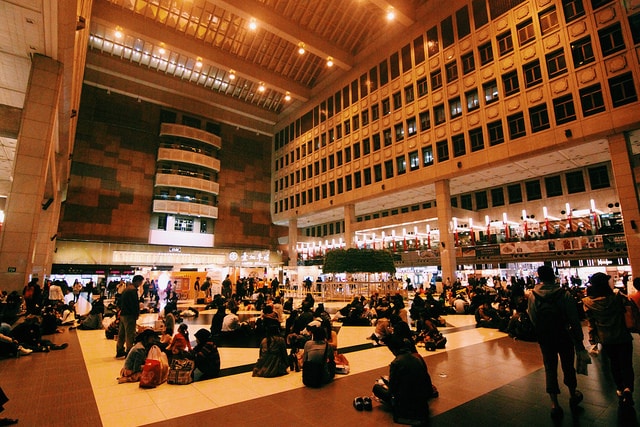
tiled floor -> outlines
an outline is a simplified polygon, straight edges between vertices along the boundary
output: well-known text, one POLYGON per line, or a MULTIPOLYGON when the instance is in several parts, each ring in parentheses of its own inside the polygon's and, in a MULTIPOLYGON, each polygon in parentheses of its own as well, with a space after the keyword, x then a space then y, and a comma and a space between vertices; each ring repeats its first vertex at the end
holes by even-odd
MULTIPOLYGON (((353 397, 369 395, 375 378, 387 374, 387 367, 393 357, 386 347, 374 347, 366 339, 373 327, 342 327, 339 333, 339 345, 350 361, 351 373, 337 377, 332 384, 316 390, 303 387, 300 373, 293 372, 278 378, 252 378, 249 370, 259 354, 257 348, 220 348, 223 372, 239 372, 211 380, 183 386, 164 384, 155 389, 140 389, 137 384, 117 384, 116 380, 123 361, 114 359, 115 342, 106 339, 103 331, 67 331, 47 337, 58 343, 69 342, 69 349, 0 361, 0 385, 11 399, 2 416, 20 419, 20 426, 135 426, 149 424, 156 426, 213 425, 219 426, 342 425, 393 425, 391 414, 376 402, 372 412, 358 412, 352 406, 353 397)), ((573 414, 569 411, 566 393, 561 396, 561 403, 565 408, 565 417, 555 424, 548 415, 548 396, 544 392, 544 374, 537 344, 513 340, 496 330, 475 329, 472 316, 447 316, 448 327, 442 329, 448 339, 447 348, 433 353, 420 348, 441 396, 430 403, 433 426, 532 426, 569 425, 592 426, 637 425, 635 414, 619 414, 613 387, 599 357, 589 367, 589 376, 579 376, 579 386, 586 396, 581 409, 573 414)), ((209 320, 207 315, 187 320, 191 335, 209 320)), ((636 345, 636 371, 640 373, 640 353, 636 345)), ((151 316, 141 322, 153 322, 151 316)))

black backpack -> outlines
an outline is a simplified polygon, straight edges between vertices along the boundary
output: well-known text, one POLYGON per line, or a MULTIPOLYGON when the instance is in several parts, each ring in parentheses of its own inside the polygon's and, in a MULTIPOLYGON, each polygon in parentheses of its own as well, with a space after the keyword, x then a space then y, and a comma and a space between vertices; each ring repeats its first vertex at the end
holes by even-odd
POLYGON ((549 296, 543 297, 534 291, 535 297, 536 318, 535 329, 538 339, 543 339, 552 337, 566 331, 566 322, 562 302, 565 291, 556 292, 549 296))
POLYGON ((325 350, 324 355, 321 361, 306 360, 303 364, 302 369, 302 381, 305 386, 317 388, 322 386, 325 381, 325 373, 328 368, 328 361, 327 363, 329 346, 327 343, 325 350))

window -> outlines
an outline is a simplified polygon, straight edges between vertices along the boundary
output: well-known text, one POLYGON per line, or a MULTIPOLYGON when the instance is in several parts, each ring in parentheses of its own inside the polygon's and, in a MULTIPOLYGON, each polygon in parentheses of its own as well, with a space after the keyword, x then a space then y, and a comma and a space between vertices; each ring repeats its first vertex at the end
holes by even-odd
POLYGON ((461 101, 459 97, 457 97, 450 100, 449 101, 449 105, 450 115, 452 119, 462 115, 462 110, 461 101))
POLYGON ((331 170, 335 168, 335 158, 334 154, 330 154, 328 158, 329 158, 329 169, 331 170))
POLYGON ((632 73, 631 72, 611 78, 608 80, 613 106, 617 107, 634 102, 638 100, 634 84, 632 73))
POLYGON ((621 25, 619 22, 615 24, 603 29, 599 30, 598 33, 603 58, 621 50, 625 49, 625 45, 624 40, 622 33, 621 25))
POLYGON ((500 144, 504 142, 504 136, 502 124, 502 120, 498 120, 487 124, 487 128, 489 136, 489 140, 490 146, 494 146, 500 144))
POLYGON ((419 154, 417 150, 409 153, 409 161, 410 171, 413 171, 419 169, 420 165, 420 163, 419 154))
POLYGON ((428 91, 428 86, 426 77, 424 77, 417 81, 417 88, 418 96, 419 98, 424 96, 427 95, 428 91))
POLYGON ((344 133, 345 135, 349 135, 351 131, 351 121, 348 119, 344 121, 344 133))
POLYGON ((636 14, 629 16, 628 20, 631 31, 633 43, 636 44, 640 44, 640 13, 636 13, 636 14))
POLYGON ((436 90, 442 87, 442 79, 441 70, 439 69, 433 72, 432 72, 430 76, 431 80, 431 84, 432 90, 436 90))
POLYGON ((601 86, 599 83, 579 90, 583 115, 586 117, 600 112, 605 111, 605 108, 601 86))
POLYGON ((454 157, 458 157, 462 156, 466 154, 466 150, 464 134, 459 134, 452 137, 452 141, 453 151, 454 157))
POLYGON ((541 83, 542 81, 541 69, 539 60, 535 60, 523 66, 523 70, 525 81, 525 87, 530 88, 541 83))
POLYGON ((476 209, 484 209, 488 208, 488 201, 487 192, 485 191, 479 191, 474 194, 475 197, 476 209))
POLYGON ((338 139, 342 138, 342 126, 343 125, 339 124, 337 125, 336 126, 336 139, 338 139))
POLYGON ((346 191, 351 191, 353 188, 353 180, 351 175, 346 175, 345 178, 345 185, 346 191))
POLYGON ((546 197, 552 197, 559 196, 563 195, 563 192, 560 175, 557 176, 545 177, 545 181, 546 197))
POLYGON ((334 129, 330 129, 328 133, 328 135, 329 143, 333 143, 335 140, 335 131, 334 129))
POLYGON ((359 141, 355 141, 353 145, 353 158, 355 159, 359 159, 361 156, 360 142, 359 141))
POLYGON ((405 101, 406 105, 414 101, 415 97, 414 93, 414 89, 413 85, 409 85, 404 88, 405 101))
POLYGON ((423 166, 426 166, 433 165, 434 161, 432 146, 430 145, 423 147, 422 150, 423 166))
POLYGON ((591 3, 592 7, 594 10, 600 7, 601 6, 611 2, 613 0, 591 0, 591 3))
POLYGON ((379 132, 372 135, 373 145, 373 150, 376 151, 380 150, 381 146, 381 140, 379 132))
POLYGON ((500 58, 501 57, 513 51, 513 42, 511 32, 510 30, 497 36, 497 42, 499 54, 500 58))
POLYGON ((420 113, 419 117, 420 123, 420 130, 423 131, 430 129, 431 125, 430 120, 430 113, 427 109, 427 111, 420 113))
POLYGON ((371 168, 365 168, 363 171, 364 180, 364 184, 366 185, 370 185, 372 183, 372 179, 371 168))
POLYGON ((550 53, 545 56, 546 60, 548 75, 549 79, 553 78, 560 75, 565 74, 567 71, 566 59, 565 58, 564 51, 562 48, 550 53))
POLYGON ((369 110, 367 109, 368 110, 363 110, 361 113, 361 118, 362 126, 367 126, 369 123, 369 110))
POLYGON ((502 187, 498 188, 495 188, 491 190, 492 207, 504 206, 505 204, 504 192, 502 187))
POLYGON ((566 181, 567 185, 567 189, 569 194, 573 194, 586 191, 585 185, 584 178, 582 170, 579 171, 571 172, 565 174, 566 181))
POLYGON ((606 165, 587 168, 588 172, 590 184, 592 190, 607 188, 611 187, 608 171, 606 165))
POLYGON ((511 141, 521 137, 525 136, 526 134, 524 114, 521 112, 508 116, 507 119, 509 130, 509 134, 511 141))
POLYGON ((550 128, 550 124, 548 111, 546 103, 544 103, 538 106, 532 107, 529 110, 529 115, 531 126, 532 132, 534 133, 550 128))
POLYGON ((394 110, 397 110, 401 108, 402 106, 402 96, 401 92, 398 91, 393 94, 393 100, 394 110))
POLYGON ((384 116, 390 114, 391 110, 389 97, 382 99, 382 115, 384 116))
POLYGON ((174 231, 192 232, 193 230, 194 220, 189 218, 180 217, 176 217, 175 220, 174 227, 174 231))
POLYGON ((558 20, 556 8, 554 7, 540 13, 539 18, 540 26, 542 35, 548 34, 550 32, 558 28, 558 20))
POLYGON ((420 63, 424 62, 425 58, 424 39, 422 35, 413 40, 415 61, 416 65, 420 64, 420 63))
POLYGON ((382 166, 381 164, 377 164, 375 165, 374 166, 374 176, 375 182, 379 182, 383 179, 382 170, 382 166))
POLYGON ((359 116, 358 115, 354 115, 352 118, 352 127, 354 131, 358 130, 360 126, 359 116))
POLYGON ((486 103, 488 104, 497 101, 499 96, 497 87, 496 80, 493 80, 483 84, 483 91, 486 103))
POLYGON ((458 79, 458 73, 457 64, 455 60, 445 65, 445 69, 447 81, 447 83, 450 83, 458 79))
POLYGON ((362 176, 361 171, 357 171, 353 173, 354 179, 354 187, 357 188, 361 188, 362 186, 362 176))
POLYGON ((392 139, 392 135, 391 130, 392 129, 388 128, 384 130, 383 131, 383 135, 384 145, 385 147, 388 146, 392 145, 393 140, 392 139))
POLYGON ((327 158, 322 158, 321 161, 321 172, 324 173, 327 171, 327 158))
POLYGON ((507 192, 510 204, 519 203, 523 202, 522 193, 522 189, 520 184, 513 184, 508 186, 507 187, 507 192))
POLYGON ((473 89, 473 90, 466 92, 465 94, 467 106, 467 111, 472 111, 480 107, 478 91, 477 89, 473 89))
POLYGON ((450 198, 450 202, 451 206, 457 208, 458 206, 458 200, 456 196, 454 196, 450 198))
POLYGON ((571 121, 576 120, 575 108, 571 94, 564 96, 553 100, 554 110, 557 125, 563 124, 571 121))
POLYGON ((517 26, 517 35, 520 47, 534 40, 535 36, 533 23, 531 19, 530 19, 522 23, 517 26))
POLYGON ((397 175, 401 175, 406 173, 406 160, 404 155, 396 157, 396 165, 397 175))
POLYGON ((571 43, 572 56, 574 67, 577 68, 595 61, 593 49, 590 37, 588 36, 571 43))
POLYGON ((469 138, 470 142, 471 152, 475 152, 484 149, 484 141, 482 128, 477 128, 469 131, 469 138))
POLYGON ((489 42, 482 45, 478 47, 478 51, 480 59, 480 63, 482 67, 483 66, 493 61, 493 54, 491 42, 489 40, 489 42))
POLYGON ((337 166, 341 166, 343 163, 343 153, 342 151, 338 151, 336 154, 336 158, 337 166))
POLYGON ((519 83, 517 70, 502 75, 502 79, 503 83, 505 97, 519 92, 519 83))
POLYGON ((434 118, 435 124, 436 126, 445 122, 446 118, 444 106, 445 105, 441 104, 439 105, 434 107, 434 118))
POLYGON ((370 154, 371 150, 371 146, 370 139, 368 138, 366 138, 362 140, 362 147, 363 155, 367 155, 370 154))
POLYGON ((416 134, 417 132, 416 118, 414 116, 407 119, 406 122, 408 136, 410 137, 416 134))
POLYGON ((371 111, 372 121, 375 121, 379 119, 379 105, 376 103, 371 106, 371 111))
POLYGON ((345 163, 347 163, 351 162, 352 158, 352 152, 351 147, 345 147, 344 152, 345 159, 345 163))
POLYGON ((460 204, 462 209, 471 210, 473 209, 472 202, 472 198, 471 194, 467 194, 465 195, 461 195, 460 198, 460 204))
POLYGON ((403 123, 399 123, 394 126, 395 134, 395 138, 396 142, 400 142, 400 141, 404 140, 404 127, 403 123))
POLYGON ((569 23, 570 22, 580 17, 585 15, 584 7, 582 1, 584 0, 562 0, 562 4, 563 10, 565 17, 565 22, 569 23))
POLYGON ((439 162, 441 162, 445 161, 449 159, 449 152, 448 141, 446 140, 442 140, 444 141, 440 141, 436 142, 437 157, 439 162))
MULTIPOLYGON (((370 93, 378 89, 378 68, 375 66, 370 69, 369 74, 369 91, 370 93)), ((382 74, 382 70, 381 69, 380 74, 382 74)))
POLYGON ((465 75, 475 70, 475 60, 473 51, 471 51, 461 57, 461 61, 463 70, 463 75, 465 75))
POLYGON ((539 200, 542 199, 541 185, 539 180, 535 180, 533 181, 529 181, 525 182, 525 188, 527 197, 527 201, 539 200))
POLYGON ((385 172, 385 178, 392 178, 394 175, 393 166, 393 162, 392 160, 388 160, 384 162, 385 172))

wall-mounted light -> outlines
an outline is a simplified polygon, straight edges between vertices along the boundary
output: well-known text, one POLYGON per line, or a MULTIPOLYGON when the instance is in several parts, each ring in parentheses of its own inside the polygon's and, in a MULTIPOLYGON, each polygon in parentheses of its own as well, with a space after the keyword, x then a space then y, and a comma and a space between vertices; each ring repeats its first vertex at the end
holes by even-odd
POLYGON ((299 42, 298 45, 298 52, 301 56, 302 55, 305 53, 305 44, 303 42, 299 42))
POLYGON ((287 102, 291 100, 291 96, 289 91, 287 91, 284 98, 287 102))
POLYGON ((334 64, 333 58, 330 55, 327 59, 326 63, 327 67, 332 67, 334 64))
POLYGON ((114 34, 117 39, 119 39, 123 37, 122 28, 118 26, 117 26, 114 34))
POLYGON ((202 67, 203 63, 201 62, 203 61, 202 57, 198 57, 196 61, 196 64, 195 64, 197 68, 198 68, 202 67))
POLYGON ((265 92, 266 88, 264 84, 264 83, 260 82, 258 87, 258 91, 262 93, 263 92, 265 92))
POLYGON ((234 70, 230 70, 229 73, 229 80, 235 80, 236 76, 236 75, 234 70))

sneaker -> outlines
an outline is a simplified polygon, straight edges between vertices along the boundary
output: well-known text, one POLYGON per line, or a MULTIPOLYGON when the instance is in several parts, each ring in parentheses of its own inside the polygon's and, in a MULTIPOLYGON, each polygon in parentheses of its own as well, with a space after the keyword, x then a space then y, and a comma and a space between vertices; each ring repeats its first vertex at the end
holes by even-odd
POLYGON ((25 348, 21 346, 19 346, 18 349, 20 355, 28 355, 32 353, 33 351, 33 350, 25 348))
POLYGON ((576 390, 573 396, 569 398, 569 403, 571 408, 576 408, 583 399, 583 395, 580 391, 576 390))

